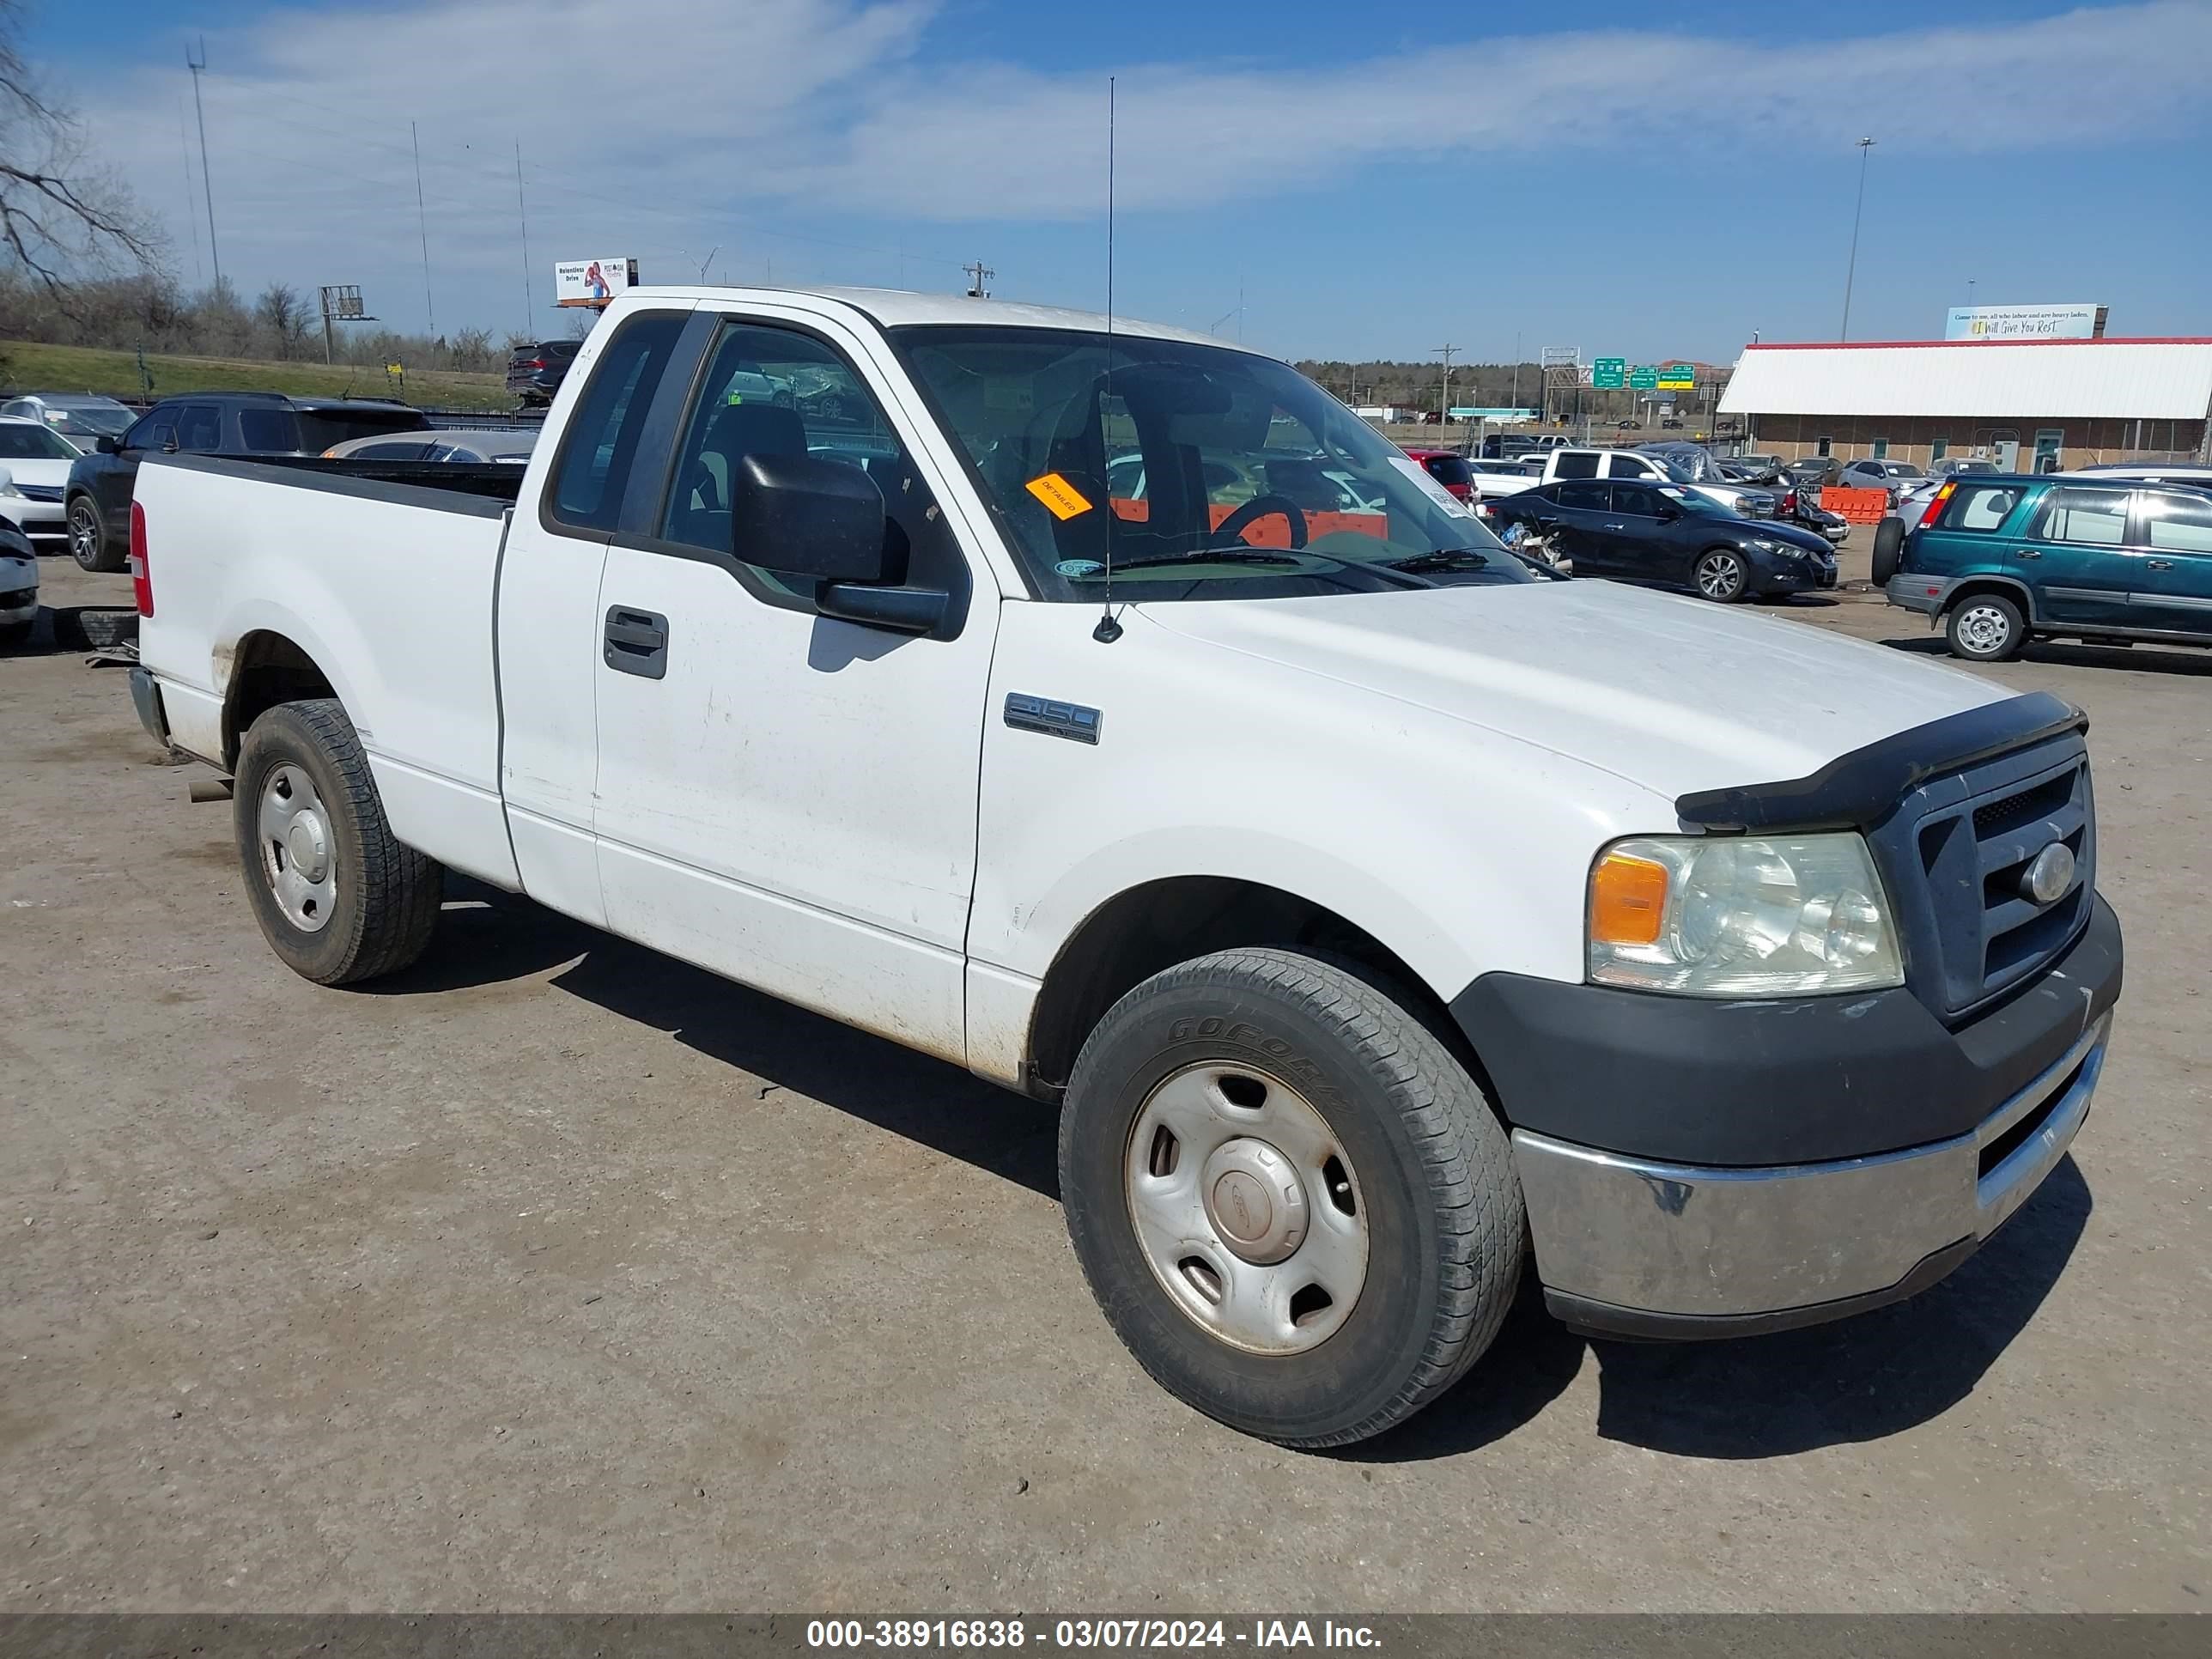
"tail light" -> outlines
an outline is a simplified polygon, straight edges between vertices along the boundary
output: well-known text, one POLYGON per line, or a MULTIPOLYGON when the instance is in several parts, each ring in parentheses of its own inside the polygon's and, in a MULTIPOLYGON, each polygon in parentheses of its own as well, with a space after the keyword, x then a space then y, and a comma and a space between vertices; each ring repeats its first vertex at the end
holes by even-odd
POLYGON ((1916 527, 1923 530, 1931 527, 1938 519, 1957 487, 1955 480, 1944 482, 1934 494, 1916 527))
POLYGON ((130 517, 129 556, 131 567, 134 599, 138 616, 149 619, 155 613, 149 561, 145 520, 143 506, 133 501, 130 517))
POLYGON ((1798 495, 1796 490, 1793 489, 1785 493, 1781 501, 1781 511, 1785 514, 1794 515, 1798 510, 1798 495))

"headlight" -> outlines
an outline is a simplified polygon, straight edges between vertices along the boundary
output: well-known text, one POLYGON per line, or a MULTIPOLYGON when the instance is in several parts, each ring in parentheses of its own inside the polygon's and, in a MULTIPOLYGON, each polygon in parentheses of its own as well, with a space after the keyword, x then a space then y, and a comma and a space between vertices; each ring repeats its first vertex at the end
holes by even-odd
POLYGON ((1857 834, 1820 834, 1786 837, 1636 838, 1613 843, 1592 868, 1588 918, 1589 978, 1595 982, 1646 990, 1714 997, 1777 997, 1896 987, 1903 983, 1901 957, 1880 882, 1864 842, 1857 834))
POLYGON ((1768 538, 1754 538, 1748 540, 1747 546, 1784 557, 1796 558, 1804 556, 1807 550, 1795 544, 1768 538))

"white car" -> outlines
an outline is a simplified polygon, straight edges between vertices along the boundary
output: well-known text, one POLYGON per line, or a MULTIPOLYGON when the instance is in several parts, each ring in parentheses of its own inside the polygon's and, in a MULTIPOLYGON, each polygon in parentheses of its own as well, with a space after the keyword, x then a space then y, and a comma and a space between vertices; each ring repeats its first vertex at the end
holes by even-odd
MULTIPOLYGON (((1290 366, 1198 334, 1030 306, 863 289, 751 290, 631 289, 609 307, 567 375, 527 468, 402 484, 217 456, 147 454, 136 479, 142 663, 129 682, 146 728, 227 777, 247 900, 273 952, 307 979, 336 986, 403 971, 431 948, 449 868, 1018 1090, 1058 1114, 1059 1189, 1076 1257, 1118 1336, 1176 1396, 1239 1429, 1299 1447, 1348 1444, 1401 1422, 1464 1376, 1498 1332, 1530 1261, 1553 1312, 1582 1329, 1668 1339, 1789 1328, 1899 1299, 1936 1281, 1994 1232, 2067 1154, 2095 1091, 2123 968, 2118 921, 2099 896, 2085 717, 2067 704, 1834 634, 1602 581, 1546 580, 1509 554, 1439 482, 1290 366), (735 365, 834 377, 841 416, 717 395, 735 365), (1381 512, 1302 507, 1312 457, 1381 512), (1141 501, 1110 492, 1108 456, 1126 445, 1150 464, 1141 501)), ((884 1195, 840 1167, 817 1195, 855 1214, 851 1272, 907 1248, 919 1188, 884 1195)), ((1053 1317, 1046 1281, 1016 1268, 998 1290, 1053 1317)), ((742 1158, 741 1115, 702 1156, 742 1158)), ((290 1032, 242 1032, 313 1066, 290 1032)), ((1060 1357, 1029 1352, 971 1361, 1049 1369, 1060 1357)), ((740 1230, 687 1248, 760 1251, 740 1230)))
POLYGON ((1686 487, 1741 518, 1772 518, 1779 504, 1772 491, 1726 482, 1710 465, 1673 453, 1618 448, 1561 447, 1547 453, 1539 483, 1577 479, 1629 479, 1686 487))
POLYGON ((15 647, 27 641, 37 617, 40 574, 37 556, 28 539, 0 520, 0 647, 15 647))
POLYGON ((71 465, 83 452, 40 420, 20 417, 0 417, 0 517, 12 520, 35 540, 66 541, 64 493, 71 465))

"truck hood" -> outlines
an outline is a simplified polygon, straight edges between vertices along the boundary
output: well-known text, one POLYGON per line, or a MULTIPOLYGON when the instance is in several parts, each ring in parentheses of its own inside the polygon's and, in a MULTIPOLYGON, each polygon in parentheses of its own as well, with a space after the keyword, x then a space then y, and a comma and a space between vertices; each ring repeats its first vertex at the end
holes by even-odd
POLYGON ((1146 620, 1195 642, 1268 660, 1359 693, 1411 704, 1604 769, 1671 799, 1684 793, 1796 779, 1878 739, 2010 695, 1966 673, 1808 626, 1595 580, 1310 599, 1153 604, 1131 607, 1146 620))

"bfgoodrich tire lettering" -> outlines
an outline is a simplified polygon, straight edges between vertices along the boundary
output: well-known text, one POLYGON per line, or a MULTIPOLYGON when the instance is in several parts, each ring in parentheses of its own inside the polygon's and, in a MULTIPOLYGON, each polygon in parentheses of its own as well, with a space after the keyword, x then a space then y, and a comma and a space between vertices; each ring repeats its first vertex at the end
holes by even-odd
POLYGON ((1336 964, 1278 949, 1219 952, 1160 973, 1122 997, 1091 1034, 1077 1061, 1060 1120, 1060 1174, 1067 1225, 1087 1280, 1116 1334, 1154 1379, 1181 1399, 1234 1428, 1291 1446, 1322 1447, 1363 1440, 1411 1416, 1458 1380, 1491 1343, 1517 1288, 1525 1218, 1505 1133, 1470 1076, 1434 1034, 1375 984, 1336 964), (1356 1182, 1369 1250, 1356 1304, 1324 1341, 1295 1352, 1255 1352, 1212 1335, 1161 1285, 1132 1216, 1131 1133, 1157 1089, 1200 1066, 1219 1066, 1289 1085, 1326 1121, 1356 1182))
POLYGON ((358 981, 402 969, 420 957, 435 928, 442 893, 442 866, 394 839, 357 736, 342 706, 333 699, 278 704, 255 720, 241 746, 234 787, 234 826, 247 892, 265 939, 280 958, 307 979, 329 986, 358 981), (269 846, 263 811, 273 777, 305 774, 316 805, 315 841, 326 849, 328 908, 311 928, 294 924, 278 896, 272 872, 280 858, 269 846))

